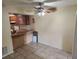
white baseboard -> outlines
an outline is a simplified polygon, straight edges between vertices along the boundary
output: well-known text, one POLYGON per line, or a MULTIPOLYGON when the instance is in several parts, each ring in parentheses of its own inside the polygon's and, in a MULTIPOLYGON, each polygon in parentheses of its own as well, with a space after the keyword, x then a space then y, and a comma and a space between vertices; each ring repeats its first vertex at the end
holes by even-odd
POLYGON ((12 53, 14 52, 12 51, 10 52, 9 52, 6 54, 2 56, 2 58, 7 56, 11 54, 12 53))
POLYGON ((63 50, 63 49, 50 44, 43 42, 39 41, 39 43, 41 43, 54 48, 58 49, 63 50))

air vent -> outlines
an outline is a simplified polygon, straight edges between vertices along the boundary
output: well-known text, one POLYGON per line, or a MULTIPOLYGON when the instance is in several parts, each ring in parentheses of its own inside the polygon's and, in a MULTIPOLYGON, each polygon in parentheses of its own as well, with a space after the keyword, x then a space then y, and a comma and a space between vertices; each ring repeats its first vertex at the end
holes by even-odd
POLYGON ((3 47, 2 50, 2 55, 5 55, 8 51, 7 52, 7 47, 3 47))

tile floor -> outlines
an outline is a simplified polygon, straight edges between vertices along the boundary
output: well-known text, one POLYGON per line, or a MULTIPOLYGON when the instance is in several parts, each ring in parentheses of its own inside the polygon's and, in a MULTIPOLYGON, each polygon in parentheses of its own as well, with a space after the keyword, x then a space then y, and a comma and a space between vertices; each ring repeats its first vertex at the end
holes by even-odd
POLYGON ((3 58, 4 59, 72 59, 72 55, 66 52, 60 50, 46 45, 39 43, 30 43, 22 47, 15 50, 14 49, 14 53, 3 58))

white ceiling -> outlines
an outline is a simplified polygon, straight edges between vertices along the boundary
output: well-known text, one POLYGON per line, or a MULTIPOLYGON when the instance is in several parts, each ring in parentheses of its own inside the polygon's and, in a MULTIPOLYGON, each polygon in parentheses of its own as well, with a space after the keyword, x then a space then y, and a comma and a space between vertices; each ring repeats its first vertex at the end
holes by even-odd
POLYGON ((45 4, 43 5, 47 6, 56 7, 60 7, 64 6, 77 4, 77 1, 76 0, 2 0, 4 5, 9 5, 9 6, 13 5, 16 6, 14 5, 18 6, 22 6, 25 7, 23 6, 28 7, 32 7, 34 5, 28 3, 35 2, 44 2, 45 1, 45 4), (50 2, 51 3, 46 3, 48 2, 50 2), (47 2, 46 2, 46 1, 47 1, 47 2))
POLYGON ((34 9, 35 11, 34 6, 35 6, 37 5, 31 4, 29 3, 38 2, 44 2, 45 7, 44 5, 45 8, 56 7, 62 7, 72 5, 76 5, 77 4, 77 0, 2 0, 3 2, 2 1, 3 5, 4 6, 8 6, 8 10, 9 9, 13 12, 15 12, 15 9, 21 12, 24 11, 22 12, 26 13, 26 11, 34 14, 34 9), (47 4, 47 2, 48 2, 48 3, 47 4), (49 2, 50 2, 50 3, 49 4, 49 2))
POLYGON ((49 3, 45 3, 45 5, 55 7, 60 7, 72 5, 76 5, 77 3, 77 1, 75 0, 61 0, 63 1, 58 1, 49 3))

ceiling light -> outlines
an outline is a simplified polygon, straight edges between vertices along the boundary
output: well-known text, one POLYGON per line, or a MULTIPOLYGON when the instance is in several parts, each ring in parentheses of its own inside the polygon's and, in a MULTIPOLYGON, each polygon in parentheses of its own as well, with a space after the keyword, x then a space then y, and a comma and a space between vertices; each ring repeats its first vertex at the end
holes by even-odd
POLYGON ((44 16, 46 14, 44 12, 40 12, 36 14, 39 16, 44 16))
POLYGON ((46 0, 32 0, 35 2, 44 2, 46 0))
POLYGON ((8 16, 16 16, 12 14, 11 14, 8 16))

